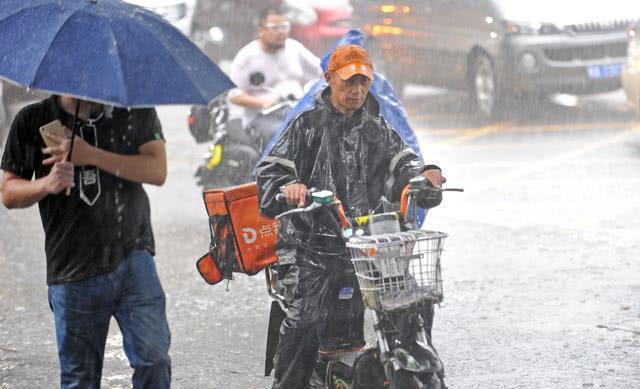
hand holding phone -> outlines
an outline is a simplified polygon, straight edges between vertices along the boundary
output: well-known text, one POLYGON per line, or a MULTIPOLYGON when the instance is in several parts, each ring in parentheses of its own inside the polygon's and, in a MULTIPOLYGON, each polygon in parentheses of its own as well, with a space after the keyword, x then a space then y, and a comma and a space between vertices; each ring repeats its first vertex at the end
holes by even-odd
POLYGON ((51 122, 40 127, 40 133, 47 147, 54 147, 59 145, 53 141, 45 135, 45 133, 63 138, 66 137, 65 131, 63 126, 60 120, 55 120, 51 122))
MULTIPOLYGON (((64 128, 60 120, 55 120, 42 126, 39 130, 42 137, 47 147, 49 148, 58 146, 59 144, 46 135, 51 135, 63 138, 67 137, 65 133, 64 128)), ((69 186, 66 190, 66 195, 69 196, 71 188, 69 186)))

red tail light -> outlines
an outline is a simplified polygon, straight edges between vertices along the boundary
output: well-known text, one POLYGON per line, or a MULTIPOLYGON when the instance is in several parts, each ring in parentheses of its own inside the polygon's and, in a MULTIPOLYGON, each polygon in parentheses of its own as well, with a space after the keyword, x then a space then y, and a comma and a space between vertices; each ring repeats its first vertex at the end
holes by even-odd
POLYGON ((188 118, 188 124, 189 126, 193 126, 195 122, 195 119, 193 115, 189 115, 188 118))

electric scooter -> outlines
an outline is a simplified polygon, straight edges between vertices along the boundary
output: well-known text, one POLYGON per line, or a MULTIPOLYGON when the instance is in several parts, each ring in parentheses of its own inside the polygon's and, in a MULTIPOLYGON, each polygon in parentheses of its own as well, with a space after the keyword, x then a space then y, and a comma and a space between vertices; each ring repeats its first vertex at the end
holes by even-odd
MULTIPOLYGON (((309 191, 310 203, 307 207, 293 209, 278 215, 276 219, 300 216, 324 223, 343 239, 350 253, 350 261, 353 265, 340 277, 345 282, 333 291, 337 297, 334 301, 345 306, 332 311, 347 312, 346 317, 329 317, 321 337, 318 357, 310 384, 315 389, 445 389, 443 364, 431 343, 430 332, 433 305, 442 301, 443 293, 440 260, 446 234, 442 232, 419 230, 416 219, 418 205, 426 209, 439 205, 444 191, 464 191, 460 189, 432 187, 423 176, 413 178, 403 192, 399 211, 371 215, 350 220, 346 217, 340 202, 331 191, 309 191), (375 344, 362 344, 357 337, 349 339, 349 334, 358 334, 357 323, 348 314, 349 299, 360 298, 371 314, 376 340, 375 344), (358 281, 359 294, 349 281, 354 272, 358 281)), ((277 344, 278 330, 288 308, 284 294, 282 269, 276 264, 265 269, 267 290, 272 299, 266 354, 265 375, 270 375, 277 344)), ((283 201, 284 195, 278 194, 278 200, 283 201)))

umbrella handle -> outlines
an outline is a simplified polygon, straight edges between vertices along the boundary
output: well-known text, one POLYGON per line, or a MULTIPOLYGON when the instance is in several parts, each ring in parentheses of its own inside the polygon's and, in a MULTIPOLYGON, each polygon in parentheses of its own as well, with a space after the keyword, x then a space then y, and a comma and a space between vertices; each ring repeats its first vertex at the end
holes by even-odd
MULTIPOLYGON (((76 108, 73 122, 71 138, 69 151, 67 154, 67 161, 71 161, 74 143, 74 140, 77 128, 77 120, 79 113, 80 104, 80 100, 76 98, 76 108)), ((68 187, 66 190, 66 196, 70 196, 71 188, 72 187, 68 187)))

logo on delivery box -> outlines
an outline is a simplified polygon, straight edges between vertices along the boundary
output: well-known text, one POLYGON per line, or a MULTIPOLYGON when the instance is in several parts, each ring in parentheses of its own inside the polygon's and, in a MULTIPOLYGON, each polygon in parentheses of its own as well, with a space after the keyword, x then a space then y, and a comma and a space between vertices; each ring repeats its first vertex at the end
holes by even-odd
POLYGON ((277 235, 278 223, 274 221, 275 222, 262 225, 258 228, 246 227, 241 228, 242 234, 242 239, 246 245, 252 245, 257 242, 257 246, 253 247, 254 246, 249 247, 249 250, 258 249, 268 244, 267 242, 274 240, 277 235))
POLYGON ((251 244, 255 242, 257 238, 257 233, 255 229, 247 227, 243 228, 242 227, 243 235, 243 239, 246 244, 251 244))

